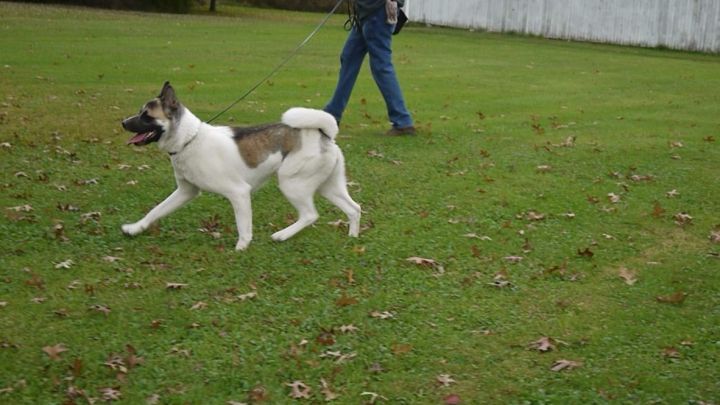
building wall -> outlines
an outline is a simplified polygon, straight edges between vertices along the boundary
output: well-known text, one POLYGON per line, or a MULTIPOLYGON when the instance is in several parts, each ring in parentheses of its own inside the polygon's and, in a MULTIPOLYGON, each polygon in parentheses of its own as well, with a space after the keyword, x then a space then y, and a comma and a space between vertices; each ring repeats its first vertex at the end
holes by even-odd
POLYGON ((654 47, 661 46, 677 49, 711 52, 720 52, 720 0, 445 0, 406 0, 405 9, 411 21, 447 26, 480 29, 499 32, 514 32, 556 38, 654 47))

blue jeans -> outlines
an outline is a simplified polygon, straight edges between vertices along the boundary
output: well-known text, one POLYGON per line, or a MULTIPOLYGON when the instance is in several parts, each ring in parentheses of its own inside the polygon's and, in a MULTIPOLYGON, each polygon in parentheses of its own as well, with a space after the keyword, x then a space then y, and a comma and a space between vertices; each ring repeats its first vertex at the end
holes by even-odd
POLYGON ((370 58, 370 66, 373 77, 386 103, 388 115, 393 127, 400 128, 408 127, 413 125, 413 120, 405 105, 403 96, 392 61, 392 33, 395 25, 387 24, 385 7, 380 9, 362 20, 359 26, 353 27, 344 45, 341 56, 341 64, 338 82, 333 97, 324 109, 335 117, 339 123, 346 107, 365 57, 369 52, 370 58))

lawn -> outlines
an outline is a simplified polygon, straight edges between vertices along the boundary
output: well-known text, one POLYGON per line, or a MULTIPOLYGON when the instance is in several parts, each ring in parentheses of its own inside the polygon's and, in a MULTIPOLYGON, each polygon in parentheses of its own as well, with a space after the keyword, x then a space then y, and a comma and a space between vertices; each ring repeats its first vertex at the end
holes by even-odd
MULTIPOLYGON (((121 235, 120 225, 137 220, 175 188, 168 157, 154 147, 130 147, 119 122, 157 94, 164 80, 171 80, 182 102, 206 120, 263 77, 313 29, 323 15, 226 7, 223 16, 142 14, 0 2, 0 400, 12 404, 79 403, 118 399, 123 403, 211 404, 308 402, 417 404, 546 403, 718 403, 720 399, 720 56, 571 42, 410 25, 394 40, 395 62, 403 89, 420 131, 417 137, 387 138, 384 106, 366 67, 361 74, 337 140, 346 156, 351 196, 364 207, 360 239, 348 239, 342 213, 318 197, 319 222, 285 243, 273 243, 269 237, 296 215, 272 181, 253 196, 254 240, 247 251, 236 253, 234 221, 228 201, 207 193, 142 235, 132 238, 121 235)), ((339 14, 280 72, 216 122, 237 125, 273 122, 290 106, 322 107, 333 91, 344 33, 339 14)))

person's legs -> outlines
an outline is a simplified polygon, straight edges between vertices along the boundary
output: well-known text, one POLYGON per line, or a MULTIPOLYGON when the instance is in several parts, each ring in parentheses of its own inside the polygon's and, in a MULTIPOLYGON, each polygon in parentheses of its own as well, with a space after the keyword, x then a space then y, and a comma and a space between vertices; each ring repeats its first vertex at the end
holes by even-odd
POLYGON ((405 105, 403 96, 392 61, 392 33, 394 26, 386 22, 386 10, 382 8, 363 20, 362 28, 368 51, 370 55, 370 65, 372 74, 377 85, 381 92, 386 104, 389 118, 394 128, 405 128, 413 126, 413 120, 405 105))
POLYGON ((346 41, 341 54, 341 65, 337 85, 333 97, 324 108, 324 110, 334 116, 338 124, 347 105, 365 56, 367 53, 367 45, 359 28, 353 27, 346 41))

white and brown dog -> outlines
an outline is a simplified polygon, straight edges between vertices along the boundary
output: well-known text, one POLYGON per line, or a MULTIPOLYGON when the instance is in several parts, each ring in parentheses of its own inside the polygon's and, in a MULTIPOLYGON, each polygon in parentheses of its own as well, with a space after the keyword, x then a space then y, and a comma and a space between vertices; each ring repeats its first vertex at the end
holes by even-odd
POLYGON ((129 235, 137 235, 161 218, 168 215, 197 196, 201 190, 219 194, 227 198, 233 206, 239 236, 236 246, 237 251, 247 248, 252 238, 251 192, 261 186, 273 173, 277 173, 279 188, 298 212, 297 222, 271 235, 273 240, 284 241, 315 222, 318 216, 313 200, 316 191, 345 213, 349 222, 349 235, 355 238, 359 235, 361 208, 350 196, 347 189, 343 154, 334 141, 339 129, 334 118, 323 111, 304 108, 293 108, 284 113, 280 123, 244 128, 211 125, 204 123, 179 102, 171 85, 166 81, 158 97, 146 103, 137 115, 125 119, 122 123, 123 129, 136 133, 128 144, 141 145, 157 142, 160 149, 169 153, 178 188, 137 223, 122 225, 122 231, 129 235))

